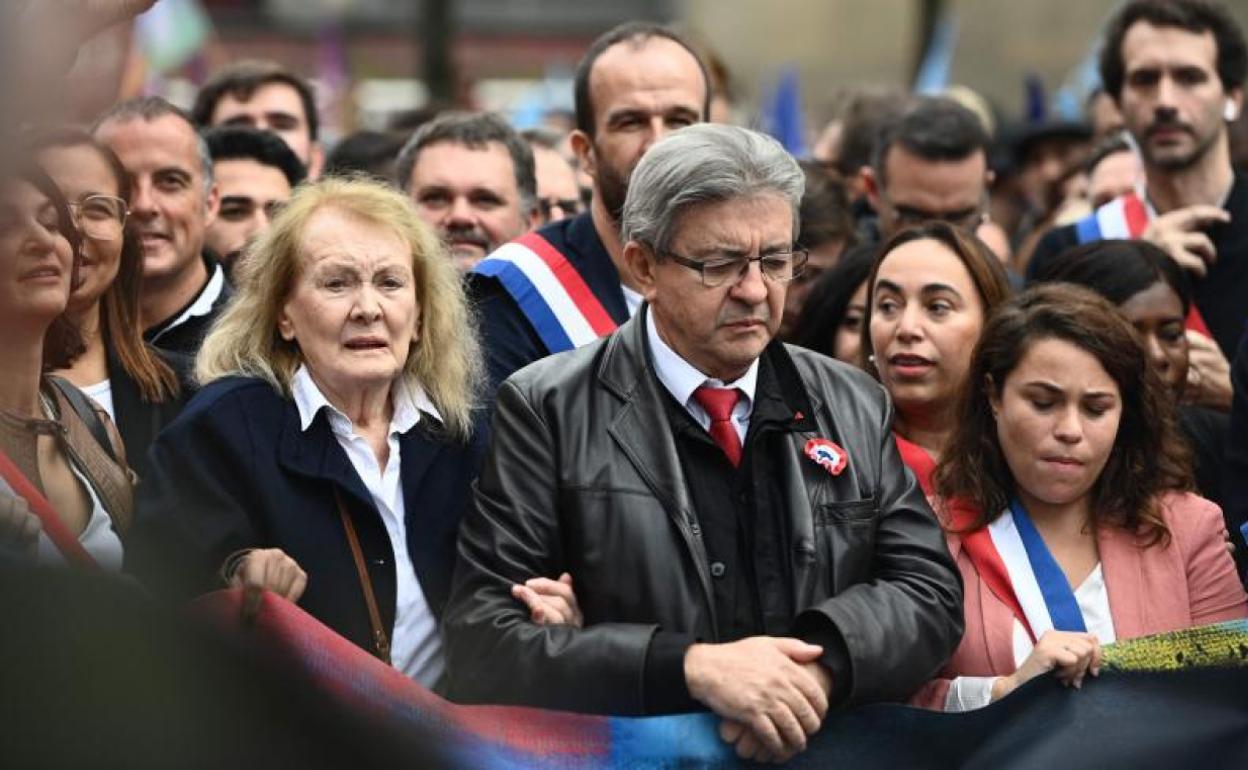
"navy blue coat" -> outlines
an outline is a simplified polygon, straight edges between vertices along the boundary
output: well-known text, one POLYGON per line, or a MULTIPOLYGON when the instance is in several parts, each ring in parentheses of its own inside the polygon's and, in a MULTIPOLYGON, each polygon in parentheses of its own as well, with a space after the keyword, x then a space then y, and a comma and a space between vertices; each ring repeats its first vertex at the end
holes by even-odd
POLYGON ((1248 559, 1243 556, 1248 550, 1248 533, 1242 529, 1248 522, 1248 327, 1246 327, 1233 362, 1231 376, 1234 392, 1229 428, 1224 481, 1224 511, 1234 544, 1241 577, 1248 581, 1248 559))
MULTIPOLYGON (((497 279, 477 274, 470 274, 469 289, 481 320, 482 341, 485 352, 491 395, 500 383, 513 373, 533 362, 551 354, 516 302, 497 279)), ((623 324, 629 317, 618 272, 595 229, 591 214, 586 213, 544 226, 537 232, 570 262, 616 324, 623 324)))
MULTIPOLYGON (((230 553, 248 547, 281 548, 304 568, 309 580, 299 606, 356 644, 371 651, 370 625, 361 587, 333 492, 339 490, 356 528, 385 627, 393 630, 396 590, 393 553, 384 524, 366 488, 332 432, 323 409, 304 433, 296 404, 260 379, 236 377, 215 381, 196 394, 178 418, 156 439, 149 457, 149 474, 140 486, 137 516, 126 551, 126 567, 155 593, 177 601, 221 587, 216 573, 230 553)), ((478 428, 467 445, 441 434, 434 420, 425 418, 400 438, 401 482, 405 500, 408 549, 420 584, 434 614, 440 617, 449 592, 458 526, 481 460, 487 431, 478 428)))

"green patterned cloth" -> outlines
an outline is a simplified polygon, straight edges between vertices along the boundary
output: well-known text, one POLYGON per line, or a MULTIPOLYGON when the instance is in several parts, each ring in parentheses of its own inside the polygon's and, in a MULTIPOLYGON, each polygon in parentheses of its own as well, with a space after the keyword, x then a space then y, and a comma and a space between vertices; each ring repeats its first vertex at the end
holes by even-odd
POLYGON ((1215 624, 1125 640, 1105 646, 1103 650, 1103 667, 1108 670, 1131 671, 1160 671, 1213 666, 1248 666, 1248 620, 1234 620, 1215 624))

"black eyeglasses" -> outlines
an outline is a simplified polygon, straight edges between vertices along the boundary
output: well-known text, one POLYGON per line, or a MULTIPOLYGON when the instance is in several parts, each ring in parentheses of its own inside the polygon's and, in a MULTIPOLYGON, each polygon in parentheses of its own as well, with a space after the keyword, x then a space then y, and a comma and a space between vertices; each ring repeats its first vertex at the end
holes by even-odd
POLYGON ((663 254, 681 265, 699 272, 703 285, 707 288, 716 288, 730 281, 735 283, 745 276, 751 263, 758 262, 763 277, 776 283, 787 283, 800 275, 808 259, 808 252, 803 249, 796 249, 791 251, 771 253, 754 257, 714 257, 703 260, 694 260, 669 251, 663 254))
POLYGON ((576 198, 569 199, 551 198, 543 198, 538 201, 539 208, 543 219, 549 219, 553 210, 557 207, 562 210, 565 216, 569 216, 579 214, 583 208, 580 199, 576 198))
POLYGON ((894 202, 886 195, 880 195, 892 210, 900 228, 905 228, 938 221, 972 232, 987 220, 987 199, 983 199, 974 208, 947 212, 930 212, 894 202))

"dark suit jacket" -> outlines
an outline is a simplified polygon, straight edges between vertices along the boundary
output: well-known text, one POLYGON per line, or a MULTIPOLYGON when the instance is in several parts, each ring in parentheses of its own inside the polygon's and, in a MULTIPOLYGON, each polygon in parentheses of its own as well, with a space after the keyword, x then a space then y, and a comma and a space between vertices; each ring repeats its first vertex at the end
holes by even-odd
MULTIPOLYGON (((237 377, 215 381, 196 394, 178 419, 159 436, 149 456, 150 476, 141 487, 138 516, 126 556, 126 567, 157 593, 180 600, 220 586, 216 573, 229 554, 247 547, 279 547, 297 561, 309 577, 300 606, 364 649, 371 649, 369 621, 361 587, 333 494, 339 490, 356 528, 385 627, 393 629, 396 588, 393 553, 385 527, 371 497, 332 432, 323 409, 306 433, 301 430, 297 406, 263 380, 237 377)), ((476 431, 470 443, 460 444, 441 434, 428 416, 400 438, 408 549, 420 584, 434 614, 440 615, 449 590, 458 524, 479 464, 484 431, 476 431)))
MULTIPOLYGON (((659 383, 650 365, 643 310, 610 337, 530 365, 501 385, 494 415, 490 449, 475 492, 475 504, 462 525, 453 595, 444 620, 451 691, 462 699, 597 713, 638 714, 646 712, 645 667, 652 640, 659 629, 716 641, 718 627, 704 527, 687 485, 659 383), (572 575, 585 627, 535 625, 509 592, 512 584, 536 576, 556 577, 565 570, 572 575)), ((794 427, 773 459, 783 509, 775 512, 787 541, 795 636, 830 627, 844 642, 844 661, 824 655, 846 704, 906 698, 944 664, 962 635, 962 588, 939 525, 916 482, 901 463, 891 432, 893 409, 882 387, 862 371, 810 352, 773 342, 766 353, 810 406, 794 415, 794 427), (817 436, 837 442, 849 456, 848 465, 835 476, 806 455, 806 443, 817 436)))
MULTIPOLYGON (((514 372, 533 362, 552 354, 515 301, 498 280, 472 273, 469 285, 474 304, 480 316, 483 347, 485 351, 491 391, 514 372)), ((621 287, 619 274, 595 229, 589 212, 544 226, 537 232, 570 262, 616 324, 621 324, 628 320, 628 312, 621 287)))

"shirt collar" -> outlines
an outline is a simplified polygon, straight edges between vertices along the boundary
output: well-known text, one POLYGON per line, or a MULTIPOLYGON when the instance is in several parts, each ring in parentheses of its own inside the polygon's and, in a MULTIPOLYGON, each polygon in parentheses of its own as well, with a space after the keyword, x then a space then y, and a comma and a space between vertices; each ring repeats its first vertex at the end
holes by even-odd
MULTIPOLYGON (((291 384, 292 395, 300 416, 301 430, 307 432, 318 412, 323 408, 327 409, 331 427, 335 433, 354 434, 353 424, 347 416, 331 404, 312 378, 306 366, 301 363, 293 378, 291 384)), ((405 378, 399 377, 392 387, 393 411, 390 433, 406 433, 419 422, 422 411, 442 423, 441 415, 421 385, 408 383, 405 378)))
POLYGON ((680 356, 663 341, 657 331, 652 310, 646 312, 646 328, 656 373, 660 381, 681 405, 687 405, 698 387, 708 385, 713 387, 736 388, 743 392, 748 410, 754 401, 759 369, 759 361, 755 359, 742 377, 727 383, 707 376, 680 356))
POLYGON ((638 310, 644 302, 644 296, 625 285, 621 283, 621 288, 625 302, 626 307, 630 318, 636 315, 638 310))
POLYGON ((225 284, 224 271, 220 264, 212 263, 210 277, 193 302, 178 316, 161 330, 162 334, 185 323, 193 318, 211 314, 214 306, 223 291, 225 284))

